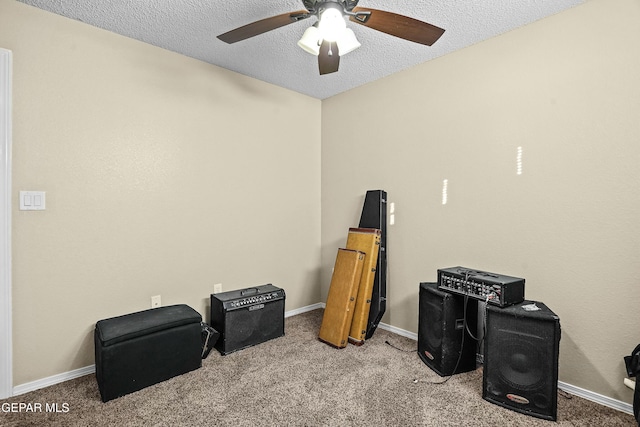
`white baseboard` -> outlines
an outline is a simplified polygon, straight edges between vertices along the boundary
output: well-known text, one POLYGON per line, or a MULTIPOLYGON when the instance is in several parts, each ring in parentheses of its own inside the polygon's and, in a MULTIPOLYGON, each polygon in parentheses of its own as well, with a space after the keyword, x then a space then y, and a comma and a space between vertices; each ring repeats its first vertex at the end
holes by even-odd
POLYGON ((378 323, 380 324, 378 326, 382 329, 413 340, 417 341, 418 337, 416 333, 410 332, 390 325, 383 323, 378 323))
POLYGON ((311 305, 292 310, 285 312, 284 316, 285 318, 300 314, 311 311, 317 309, 326 307, 324 303, 317 303, 311 305))
POLYGON ((568 393, 617 410, 633 415, 633 405, 581 388, 573 385, 558 381, 558 388, 568 393))
POLYGON ((83 376, 95 373, 95 365, 92 365, 70 371, 58 374, 38 380, 16 386, 13 389, 13 396, 21 395, 33 391, 46 387, 70 380, 83 376))
MULTIPOLYGON (((19 395, 83 376, 95 373, 95 365, 85 367, 45 378, 20 385, 13 388, 13 396, 19 395)), ((619 411, 633 415, 633 406, 629 404, 585 389, 566 383, 559 381, 558 388, 568 393, 619 411)), ((417 341, 417 334, 383 323, 379 323, 380 328, 404 337, 417 341)), ((285 312, 285 317, 293 316, 321 308, 325 308, 325 303, 318 303, 292 310, 285 312)))

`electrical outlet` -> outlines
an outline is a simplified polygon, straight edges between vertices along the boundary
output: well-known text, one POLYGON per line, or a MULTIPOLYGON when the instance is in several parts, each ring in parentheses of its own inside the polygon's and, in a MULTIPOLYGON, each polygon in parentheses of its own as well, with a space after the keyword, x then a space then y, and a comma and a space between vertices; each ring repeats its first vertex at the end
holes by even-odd
POLYGON ((161 306, 161 295, 151 296, 151 308, 156 308, 161 306))
POLYGON ((213 288, 213 292, 214 294, 223 292, 222 291, 222 284, 220 283, 216 283, 218 284, 214 284, 213 288))

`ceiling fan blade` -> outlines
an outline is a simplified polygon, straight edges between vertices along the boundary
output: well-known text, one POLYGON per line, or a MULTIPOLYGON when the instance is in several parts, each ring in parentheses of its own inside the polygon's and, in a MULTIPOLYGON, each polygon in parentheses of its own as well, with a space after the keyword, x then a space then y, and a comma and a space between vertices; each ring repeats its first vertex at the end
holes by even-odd
POLYGON ((286 13, 279 15, 263 19, 243 26, 217 36, 222 41, 230 44, 238 42, 284 26, 313 16, 312 14, 305 10, 301 10, 299 11, 286 13))
POLYGON ((381 32, 414 42, 430 46, 438 40, 445 30, 431 24, 391 12, 368 8, 354 7, 353 12, 371 12, 370 15, 362 15, 350 16, 350 20, 357 23, 381 32))
POLYGON ((339 62, 340 60, 338 47, 336 42, 330 42, 323 40, 319 53, 318 58, 319 71, 321 75, 337 72, 339 67, 339 62))

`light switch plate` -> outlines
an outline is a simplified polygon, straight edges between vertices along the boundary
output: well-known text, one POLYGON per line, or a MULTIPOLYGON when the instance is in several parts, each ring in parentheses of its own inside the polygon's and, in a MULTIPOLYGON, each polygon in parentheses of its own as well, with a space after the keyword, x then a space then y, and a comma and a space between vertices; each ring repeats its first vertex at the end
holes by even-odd
POLYGON ((42 191, 20 191, 20 210, 46 210, 46 192, 42 191))

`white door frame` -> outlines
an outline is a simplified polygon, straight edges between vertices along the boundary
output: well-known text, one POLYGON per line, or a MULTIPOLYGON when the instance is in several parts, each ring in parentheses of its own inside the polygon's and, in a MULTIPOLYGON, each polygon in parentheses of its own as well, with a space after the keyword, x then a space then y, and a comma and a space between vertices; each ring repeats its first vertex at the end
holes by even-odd
POLYGON ((12 342, 11 251, 11 129, 12 121, 11 117, 12 95, 12 51, 0 48, 0 399, 13 396, 12 342))

